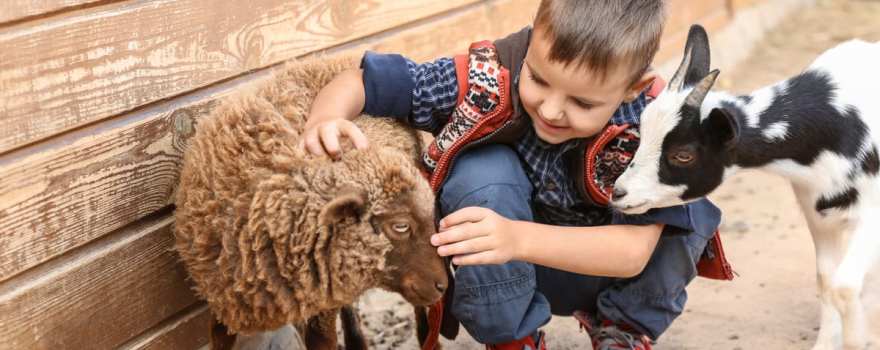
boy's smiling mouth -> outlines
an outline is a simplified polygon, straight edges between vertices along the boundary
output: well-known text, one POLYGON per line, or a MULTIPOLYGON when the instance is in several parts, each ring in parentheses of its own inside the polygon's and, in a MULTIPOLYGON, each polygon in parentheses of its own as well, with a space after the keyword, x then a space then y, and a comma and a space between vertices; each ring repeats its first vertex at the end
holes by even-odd
POLYGON ((559 132, 563 130, 568 129, 568 127, 562 126, 556 126, 550 123, 542 118, 538 117, 534 117, 536 118, 533 118, 542 129, 547 130, 553 132, 559 132))

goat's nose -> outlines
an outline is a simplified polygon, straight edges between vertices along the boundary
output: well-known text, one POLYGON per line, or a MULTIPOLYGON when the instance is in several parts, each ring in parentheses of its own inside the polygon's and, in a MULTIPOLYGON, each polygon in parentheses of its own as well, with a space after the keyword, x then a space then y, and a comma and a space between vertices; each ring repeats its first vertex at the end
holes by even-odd
POLYGON ((612 194, 612 198, 613 200, 617 200, 621 199, 627 195, 627 191, 623 188, 617 187, 618 188, 614 188, 612 194))
POLYGON ((446 284, 441 282, 436 282, 435 285, 436 290, 440 292, 441 294, 445 292, 446 288, 446 284))

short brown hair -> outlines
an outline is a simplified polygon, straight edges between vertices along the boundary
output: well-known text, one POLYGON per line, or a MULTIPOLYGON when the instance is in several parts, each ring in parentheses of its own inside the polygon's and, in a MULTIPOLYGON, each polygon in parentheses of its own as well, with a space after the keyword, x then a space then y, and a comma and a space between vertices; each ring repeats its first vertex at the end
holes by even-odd
POLYGON ((628 66, 631 70, 630 85, 638 80, 649 67, 658 49, 665 19, 665 6, 663 0, 541 0, 533 27, 542 29, 545 36, 551 43, 549 60, 569 64, 574 63, 579 68, 585 68, 597 73, 604 80, 609 71, 628 66))

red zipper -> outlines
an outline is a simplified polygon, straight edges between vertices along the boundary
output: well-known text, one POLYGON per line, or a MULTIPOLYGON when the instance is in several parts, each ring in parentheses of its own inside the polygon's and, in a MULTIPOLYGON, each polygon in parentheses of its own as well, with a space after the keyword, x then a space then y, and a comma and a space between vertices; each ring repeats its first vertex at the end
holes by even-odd
POLYGON ((435 168, 430 184, 435 193, 439 190, 439 186, 447 171, 446 166, 452 156, 456 154, 458 149, 463 143, 470 142, 469 138, 485 124, 491 121, 503 112, 507 111, 509 101, 506 93, 508 88, 509 79, 509 70, 500 68, 501 80, 499 86, 499 94, 500 102, 494 111, 477 122, 468 132, 453 143, 442 155, 435 168))

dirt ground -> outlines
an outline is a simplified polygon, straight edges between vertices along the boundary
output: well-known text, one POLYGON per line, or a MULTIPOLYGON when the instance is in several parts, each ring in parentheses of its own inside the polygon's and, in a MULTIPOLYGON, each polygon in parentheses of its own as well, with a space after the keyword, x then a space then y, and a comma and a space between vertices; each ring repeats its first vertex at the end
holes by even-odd
MULTIPOLYGON (((778 177, 756 172, 743 172, 732 178, 710 197, 724 212, 722 231, 726 251, 739 276, 732 283, 698 279, 688 288, 690 297, 685 312, 660 339, 656 349, 809 349, 815 339, 820 321, 815 279, 815 259, 810 235, 787 182, 778 177)), ((821 1, 814 7, 803 10, 786 20, 754 50, 754 54, 736 69, 722 73, 716 88, 743 93, 797 73, 810 63, 819 53, 841 41, 856 37, 871 41, 880 41, 880 1, 821 1)), ((359 303, 367 335, 376 349, 416 349, 410 307, 396 295, 377 291, 366 295, 359 303)), ((576 321, 569 317, 555 317, 544 329, 548 334, 550 349, 586 349, 590 346, 586 334, 579 332, 576 321)), ((863 297, 871 315, 873 339, 872 349, 880 349, 880 267, 868 276, 863 297)), ((446 349, 482 349, 463 331, 456 341, 442 340, 446 349)))

